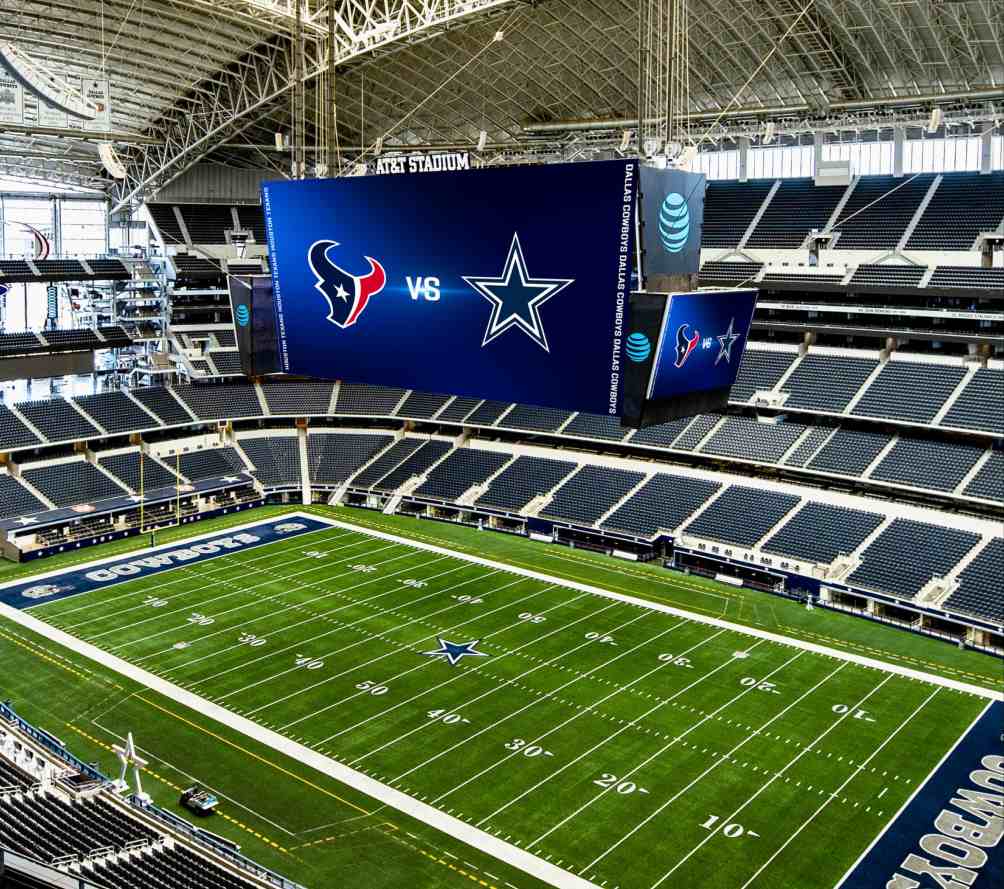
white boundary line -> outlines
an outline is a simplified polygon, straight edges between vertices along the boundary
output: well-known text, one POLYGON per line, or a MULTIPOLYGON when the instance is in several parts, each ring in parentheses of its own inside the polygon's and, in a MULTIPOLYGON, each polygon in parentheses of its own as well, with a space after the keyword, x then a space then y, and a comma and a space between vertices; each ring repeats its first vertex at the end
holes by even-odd
MULTIPOLYGON (((594 884, 411 797, 315 751, 64 632, 27 613, 0 602, 0 614, 23 627, 115 671, 199 713, 315 769, 351 787, 499 859, 559 889, 595 889, 594 884)), ((853 654, 718 619, 694 614, 674 607, 470 555, 399 536, 308 513, 294 512, 274 518, 274 522, 297 517, 310 519, 336 527, 535 579, 747 635, 981 697, 990 700, 1004 700, 1002 693, 853 654)), ((121 555, 41 575, 49 578, 95 565, 124 560, 121 555)), ((227 529, 224 534, 267 523, 259 521, 227 529)), ((218 531, 188 539, 187 543, 222 533, 218 531)), ((145 552, 186 545, 180 541, 145 552)), ((142 557, 143 550, 128 555, 130 559, 142 557)), ((0 588, 25 582, 23 577, 0 588)))

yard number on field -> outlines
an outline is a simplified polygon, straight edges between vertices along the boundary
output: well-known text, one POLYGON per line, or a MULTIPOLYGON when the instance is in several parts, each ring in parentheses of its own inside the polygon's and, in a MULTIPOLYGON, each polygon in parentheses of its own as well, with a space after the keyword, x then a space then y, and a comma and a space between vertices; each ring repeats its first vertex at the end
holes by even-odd
POLYGON ((745 677, 740 680, 740 685, 758 690, 774 694, 781 694, 775 683, 757 680, 755 677, 745 677))
POLYGON ((425 581, 414 579, 408 578, 410 579, 404 579, 400 581, 401 584, 412 588, 423 588, 427 585, 425 581))
POLYGON ((455 595, 452 598, 462 604, 480 604, 483 602, 482 598, 466 594, 461 594, 455 595))
POLYGON ((441 722, 448 725, 462 723, 466 724, 471 721, 467 718, 444 709, 436 709, 428 712, 427 717, 437 722, 441 722))
POLYGON ((595 631, 590 631, 585 634, 585 639, 598 642, 602 644, 616 645, 617 644, 612 636, 599 633, 595 631))
POLYGON ((216 621, 214 618, 198 613, 193 613, 187 620, 188 623, 200 626, 207 626, 212 624, 216 621))
POLYGON ((351 570, 362 573, 372 573, 377 570, 374 566, 366 564, 355 564, 350 566, 351 570))
POLYGON ((871 722, 876 720, 869 715, 869 711, 862 709, 849 707, 847 704, 836 704, 831 708, 833 713, 840 715, 846 714, 853 711, 853 718, 871 722))
POLYGON ((312 670, 321 669, 324 665, 324 661, 297 654, 295 660, 295 666, 312 670))
POLYGON ((382 685, 370 680, 365 680, 356 684, 355 688, 374 696, 379 696, 387 693, 389 689, 386 685, 382 685))
POLYGON ((239 636, 239 644, 247 645, 253 647, 260 647, 266 644, 266 640, 263 638, 251 633, 242 632, 239 636))
POLYGON ((516 738, 504 745, 506 749, 531 758, 543 755, 546 756, 554 756, 553 752, 549 751, 538 745, 528 743, 525 739, 516 738))
MULTIPOLYGON (((732 839, 736 839, 745 835, 750 837, 759 838, 759 834, 737 823, 732 822, 724 825, 721 829, 721 833, 728 838, 732 839)), ((720 816, 716 815, 710 815, 706 821, 699 826, 713 832, 720 820, 720 816)))
POLYGON ((545 622, 547 618, 543 615, 530 612, 521 612, 518 616, 521 621, 529 622, 537 624, 545 622))
POLYGON ((664 653, 659 655, 658 656, 658 660, 662 662, 671 664, 675 666, 691 669, 693 669, 692 664, 688 658, 681 656, 677 657, 670 653, 664 653))
POLYGON ((614 789, 619 795, 629 795, 637 792, 645 794, 649 793, 648 789, 639 786, 635 783, 629 780, 621 780, 617 775, 610 773, 603 773, 599 779, 594 780, 594 784, 607 789, 614 789))

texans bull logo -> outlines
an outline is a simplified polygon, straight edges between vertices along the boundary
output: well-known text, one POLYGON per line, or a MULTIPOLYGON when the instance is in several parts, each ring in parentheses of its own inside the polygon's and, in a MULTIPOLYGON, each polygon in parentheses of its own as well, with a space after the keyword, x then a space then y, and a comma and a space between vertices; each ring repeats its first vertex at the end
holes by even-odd
POLYGON ((329 253, 339 243, 329 240, 320 240, 312 244, 308 252, 308 263, 317 280, 314 287, 326 298, 329 308, 327 320, 343 329, 354 325, 372 297, 382 290, 386 282, 386 272, 378 261, 368 256, 364 257, 369 264, 371 270, 365 275, 353 275, 332 262, 329 253))
POLYGON ((699 331, 695 331, 692 337, 687 337, 688 324, 683 324, 677 329, 675 353, 676 354, 675 367, 682 368, 687 359, 696 347, 700 339, 700 335, 699 331))

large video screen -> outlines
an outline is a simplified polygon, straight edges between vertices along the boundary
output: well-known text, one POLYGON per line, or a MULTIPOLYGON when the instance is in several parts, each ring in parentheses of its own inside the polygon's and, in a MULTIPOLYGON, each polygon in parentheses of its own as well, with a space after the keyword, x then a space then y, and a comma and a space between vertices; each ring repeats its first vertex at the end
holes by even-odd
POLYGON ((262 185, 273 281, 279 372, 619 415, 621 405, 622 343, 633 261, 638 168, 637 161, 607 161, 410 175, 271 182, 262 185))

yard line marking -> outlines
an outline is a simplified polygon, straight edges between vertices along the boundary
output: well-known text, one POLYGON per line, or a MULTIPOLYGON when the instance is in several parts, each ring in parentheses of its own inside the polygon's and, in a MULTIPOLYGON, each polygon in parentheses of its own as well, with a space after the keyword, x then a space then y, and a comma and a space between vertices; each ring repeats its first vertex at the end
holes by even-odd
MULTIPOLYGON (((238 631, 261 620, 272 618, 298 608, 311 605, 337 595, 411 571, 422 569, 443 559, 436 559, 416 565, 408 565, 399 570, 330 591, 303 602, 285 606, 279 610, 256 616, 236 624, 227 626, 201 636, 196 641, 201 642, 227 632, 238 631)), ((348 607, 367 603, 397 589, 351 602, 325 614, 330 614, 348 607)), ((137 663, 176 650, 170 646, 136 659, 137 663)), ((294 586, 300 589, 311 589, 327 585, 328 579, 309 583, 299 583, 294 586)), ((385 565, 413 555, 406 553, 373 563, 375 565, 385 565)), ((257 599, 254 604, 266 602, 284 594, 257 599)), ((330 580, 351 576, 352 571, 333 576, 330 580)), ((148 640, 155 637, 151 635, 143 638, 148 640)), ((186 625, 174 629, 184 629, 186 625)))
MULTIPOLYGON (((245 669, 251 665, 316 641, 370 619, 382 616, 401 607, 409 607, 470 583, 492 576, 492 574, 479 576, 447 588, 434 591, 418 599, 409 601, 403 606, 396 605, 378 609, 368 616, 349 623, 344 623, 337 627, 317 635, 268 652, 215 674, 210 678, 215 679, 237 669, 245 669)), ((237 643, 182 664, 183 668, 210 658, 218 657, 231 651, 241 648, 241 643, 237 643)), ((268 636, 271 637, 303 625, 318 620, 315 615, 295 623, 268 631, 268 636)), ((418 621, 426 619, 454 607, 460 607, 465 603, 458 603, 396 626, 386 632, 393 632, 418 621)), ((350 647, 364 643, 367 639, 335 650, 330 654, 340 653, 350 647)), ((503 589, 521 582, 524 578, 520 578, 498 589, 503 589)), ((323 612, 322 617, 326 618, 334 612, 323 612)), ((316 656, 322 659, 331 655, 321 654, 316 656)))
MULTIPOLYGON (((289 588, 279 593, 263 597, 208 615, 215 619, 231 613, 274 600, 289 593, 289 588)), ((119 643, 109 647, 113 651, 132 645, 149 641, 165 634, 189 627, 187 620, 185 623, 166 628, 139 638, 119 643)), ((237 590, 232 595, 246 594, 257 588, 279 582, 287 581, 298 574, 309 572, 298 572, 297 574, 277 578, 237 590)), ((320 580, 313 583, 300 582, 294 585, 294 589, 311 589, 329 581, 320 580)), ((441 561, 449 557, 443 556, 417 566, 408 566, 409 569, 420 568, 441 561)), ((286 607, 283 611, 302 606, 326 597, 320 596, 305 602, 286 607)), ((405 553, 399 556, 376 564, 385 564, 398 558, 406 558, 414 555, 405 553)), ((108 632, 120 632, 134 627, 139 624, 131 624, 108 632)), ((332 579, 351 576, 351 571, 337 575, 332 579)), ((90 642, 106 633, 97 636, 87 637, 90 642)), ((190 607, 199 607, 198 604, 190 607)), ((179 611, 189 610, 186 608, 179 611)))
MULTIPOLYGON (((746 695, 755 690, 755 685, 744 689, 714 711, 704 716, 640 763, 624 773, 620 780, 629 778, 653 761, 661 756, 669 749, 689 734, 746 695)), ((609 788, 603 788, 590 799, 531 842, 536 846, 549 835, 563 826, 591 806, 600 798, 606 795, 609 788)), ((802 652, 799 652, 766 675, 764 679, 769 678, 782 670, 801 656, 802 652)), ((737 661, 734 656, 733 659, 721 665, 722 668, 737 661)), ((750 650, 766 640, 761 640, 746 650, 750 650)))
POLYGON ((809 824, 832 802, 836 795, 840 795, 851 781, 866 769, 868 765, 903 728, 928 705, 941 689, 936 687, 928 697, 898 726, 879 745, 847 778, 815 811, 810 817, 803 822, 750 878, 740 889, 747 889, 760 875, 809 824))
MULTIPOLYGON (((375 719, 382 717, 436 690, 462 678, 466 673, 460 672, 454 676, 427 689, 420 691, 411 697, 342 730, 325 739, 320 743, 324 743, 375 719)), ((593 619, 613 607, 615 603, 611 603, 595 612, 591 612, 571 622, 533 639, 500 656, 498 661, 570 628, 586 620, 593 619)), ((428 722, 403 734, 371 750, 351 762, 358 762, 400 741, 427 726, 428 722)), ((554 661, 578 650, 589 642, 578 645, 570 651, 560 654, 517 676, 505 684, 510 684, 535 670, 548 665, 554 661)), ((545 614, 581 600, 589 594, 580 594, 571 600, 567 600, 541 612, 545 614)), ((497 631, 499 632, 524 625, 524 621, 518 621, 497 631)), ((480 697, 467 702, 462 707, 480 699, 480 697)), ((504 686, 496 686, 492 691, 499 689, 504 686)))
MULTIPOLYGON (((489 730, 521 713, 542 701, 549 699, 558 692, 613 662, 619 654, 590 669, 586 674, 576 676, 558 687, 534 699, 525 705, 465 739, 454 744, 397 776, 393 780, 398 781, 436 760, 489 730)), ((594 644, 594 640, 587 640, 571 650, 556 656, 481 694, 469 701, 451 708, 455 712, 494 694, 530 674, 589 645, 594 644)), ((622 630, 649 615, 643 613, 606 632, 612 633, 622 630)), ((402 736, 402 738, 428 727, 431 723, 427 722, 402 736)))
MULTIPOLYGON (((516 803, 578 762, 669 703, 735 661, 731 658, 696 679, 688 685, 658 703, 611 734, 577 757, 483 818, 475 825, 480 827, 484 823, 512 805, 516 803)), ((582 710, 552 729, 534 739, 529 743, 536 744, 548 736, 625 689, 658 671, 669 666, 670 662, 660 662, 658 666, 582 710)), ((721 635, 726 630, 720 630, 683 651, 678 656, 686 655, 721 635)), ((518 754, 518 752, 501 759, 474 777, 479 777, 485 772, 518 754)), ((446 795, 451 794, 474 779, 469 779, 462 784, 448 791, 446 795)))
POLYGON ((865 858, 887 833, 892 826, 936 773, 955 752, 958 747, 992 706, 992 702, 988 702, 986 706, 979 712, 932 769, 923 780, 918 782, 916 787, 909 797, 887 822, 881 831, 848 869, 835 885, 839 889, 865 858))
MULTIPOLYGON (((461 671, 449 679, 418 693, 412 697, 389 707, 318 742, 322 744, 375 719, 380 718, 404 705, 463 677, 465 673, 461 671)), ((592 612, 587 615, 537 638, 531 640, 495 659, 500 660, 573 625, 594 616, 601 612, 592 612)), ((281 728, 283 731, 289 726, 313 718, 322 713, 365 694, 364 690, 338 700, 281 728)), ((381 681, 385 685, 417 670, 429 667, 435 663, 429 658, 415 666, 381 681)), ((512 623, 486 634, 483 638, 487 638, 521 626, 525 626, 525 621, 517 620, 512 623)), ((546 614, 585 598, 585 593, 571 599, 562 602, 540 612, 546 614)), ((555 587, 546 587, 539 592, 547 592, 555 587)), ((383 659, 388 654, 372 660, 383 659)), ((606 606, 601 611, 607 610, 606 606)))
MULTIPOLYGON (((288 549, 294 549, 296 545, 303 545, 303 538, 312 534, 318 534, 331 529, 317 529, 287 540, 280 539, 246 550, 237 550, 225 553, 214 558, 192 564, 180 563, 164 572, 166 580, 143 587, 143 594, 179 584, 179 574, 183 575, 182 580, 202 580, 205 575, 214 576, 225 573, 236 567, 241 567, 261 561, 274 559, 277 552, 284 552, 288 549), (231 559, 235 559, 262 551, 268 551, 235 565, 228 562, 223 566, 218 563, 231 559), (188 572, 200 571, 196 578, 188 578, 188 572), (215 569, 207 571, 210 566, 215 569)), ((93 608, 98 605, 106 605, 134 595, 136 592, 127 592, 119 595, 95 600, 55 613, 55 617, 61 618, 76 612, 93 608)), ((325 538, 325 542, 341 539, 348 536, 355 536, 348 532, 325 538)), ((141 581, 143 577, 123 576, 121 583, 141 581)), ((90 621, 85 621, 79 624, 68 625, 67 629, 73 629, 90 621)), ((42 603, 34 608, 41 608, 50 603, 42 603)), ((262 572, 264 569, 251 569, 255 572, 262 572)), ((106 589, 116 584, 111 584, 100 589, 106 589)), ((346 544, 338 549, 354 544, 346 544)), ((172 548, 178 544, 171 544, 172 548)))
MULTIPOLYGON (((132 629, 147 623, 195 609, 200 609, 213 602, 234 596, 276 583, 321 570, 325 567, 319 560, 310 560, 316 562, 311 567, 288 575, 278 575, 272 574, 264 581, 217 596, 195 602, 186 603, 183 607, 156 613, 149 618, 118 626, 105 632, 87 636, 88 640, 94 640, 115 632, 132 629)), ((337 564, 360 557, 356 555, 351 555, 336 560, 331 564, 337 564)), ((393 545, 381 547, 379 551, 392 549, 393 545)), ((259 601, 268 601, 276 596, 269 596, 259 601)), ((336 577, 349 576, 352 572, 346 572, 336 577)), ((66 627, 67 631, 72 631, 74 626, 66 627)), ((178 595, 189 595, 192 590, 178 595)), ((299 586, 305 586, 302 582, 299 586)))
MULTIPOLYGON (((401 647, 361 663, 355 664, 338 673, 316 682, 311 685, 250 711, 246 715, 252 714, 260 710, 270 708, 279 703, 320 686, 385 658, 401 653, 401 647)), ((507 609, 547 592, 550 588, 541 588, 510 602, 504 603, 498 607, 476 615, 467 620, 442 629, 429 636, 423 637, 412 644, 416 645, 429 639, 438 638, 439 634, 451 631, 503 610, 507 609)), ((358 645, 370 642, 379 637, 371 634, 369 637, 335 650, 328 654, 319 655, 318 659, 324 659, 335 654, 339 654, 358 645)), ((422 621, 443 611, 451 610, 454 606, 448 606, 425 617, 417 618, 398 626, 386 632, 392 632, 416 622, 422 621)), ((521 624, 521 621, 484 634, 482 639, 521 624)), ((516 581, 491 591, 485 595, 505 589, 520 581, 516 581)), ((300 718, 287 725, 292 725, 310 718, 317 713, 300 718)), ((383 680, 384 683, 392 681, 405 673, 401 673, 390 680, 383 680)), ((405 647, 403 643, 391 643, 405 647)), ((352 698, 359 696, 353 693, 352 698)), ((340 701, 330 706, 336 706, 340 701)), ((284 726, 279 728, 284 729, 289 726, 284 726)))
MULTIPOLYGON (((396 593, 401 592, 400 587, 393 587, 386 591, 379 593, 357 602, 349 602, 324 613, 325 618, 337 613, 346 609, 355 607, 360 604, 367 603, 379 598, 396 593)), ((221 700, 226 697, 233 695, 269 681, 273 678, 293 672, 299 668, 295 666, 272 676, 268 676, 241 688, 231 692, 224 696, 215 700, 221 700)), ((437 573, 424 579, 427 581, 431 581, 463 569, 465 566, 460 566, 437 573)), ((200 680, 197 684, 208 682, 217 677, 215 674, 200 680)), ((367 618, 361 618, 354 622, 357 623, 374 616, 378 616, 381 612, 376 613, 378 614, 368 616, 367 618)), ((394 573, 399 574, 405 571, 412 570, 410 566, 400 571, 394 573)), ((304 642, 299 643, 294 647, 302 647, 307 644, 305 640, 304 642)), ((439 592, 445 592, 456 587, 448 587, 439 592)), ((344 626, 328 632, 333 632, 345 628, 344 626)), ((317 655, 318 660, 326 656, 324 655, 317 655)), ((301 605, 290 606, 296 608, 305 607, 301 605)), ((291 626, 297 626, 304 622, 302 621, 291 626)), ((337 592, 333 592, 327 595, 337 595, 337 592)), ((384 579, 394 575, 384 575, 384 579)), ((316 617, 307 620, 316 620, 316 617)), ((458 584, 454 586, 461 586, 464 584, 458 584)), ((403 607, 398 605, 393 608, 403 607)), ((321 635, 328 635, 326 633, 321 635)), ((322 596, 321 598, 327 598, 322 596)), ((345 626, 351 626, 351 624, 345 626)))
POLYGON ((774 642, 793 648, 825 656, 959 691, 990 700, 1004 700, 1004 692, 885 662, 877 659, 798 639, 705 615, 635 596, 616 592, 596 586, 493 560, 360 525, 310 514, 298 513, 304 516, 329 522, 333 526, 365 533, 377 538, 404 543, 417 549, 445 554, 487 567, 500 567, 523 576, 601 597, 684 618, 708 625, 731 630, 746 636, 774 642))
MULTIPOLYGON (((250 715, 264 709, 270 708, 291 698, 296 697, 345 674, 361 668, 398 652, 395 650, 360 664, 355 664, 338 674, 328 677, 247 712, 245 715, 250 715)), ((422 615, 390 629, 385 633, 391 633, 444 612, 463 607, 464 603, 453 603, 427 615, 422 615)), ((365 638, 333 650, 316 655, 316 659, 323 660, 362 644, 367 644, 378 637, 372 634, 365 638)), ((461 623, 442 629, 438 633, 447 632, 501 610, 512 607, 515 603, 506 602, 494 609, 479 614, 461 623)), ((314 641, 379 616, 385 612, 380 612, 330 630, 309 641, 314 641)), ((300 669, 294 666, 253 683, 242 690, 259 685, 300 669)), ((471 582, 485 580, 488 575, 483 575, 423 597, 423 600, 461 587, 471 582)), ((478 595, 486 596, 503 590, 520 583, 524 579, 518 579, 494 589, 478 595)), ((539 594, 539 590, 515 601, 520 602, 539 594)), ((437 637, 437 632, 428 636, 422 637, 419 641, 437 637)), ((290 647, 304 647, 308 642, 299 642, 290 647)))
MULTIPOLYGON (((843 663, 778 713, 769 719, 731 749, 718 757, 711 765, 642 821, 586 866, 591 868, 648 823, 697 784, 751 740, 762 733, 769 726, 782 717, 803 700, 831 679, 847 665, 843 663)), ((748 691, 755 690, 751 687, 748 691)))
MULTIPOLYGON (((818 743, 848 718, 882 687, 891 680, 892 675, 888 675, 866 694, 855 704, 841 715, 812 741, 801 750, 785 765, 774 773, 751 797, 728 816, 722 820, 722 826, 726 825, 804 756, 813 750, 818 743)), ((714 828, 706 838, 699 843, 649 888, 654 889, 659 886, 695 853, 720 832, 720 828, 714 828)))

